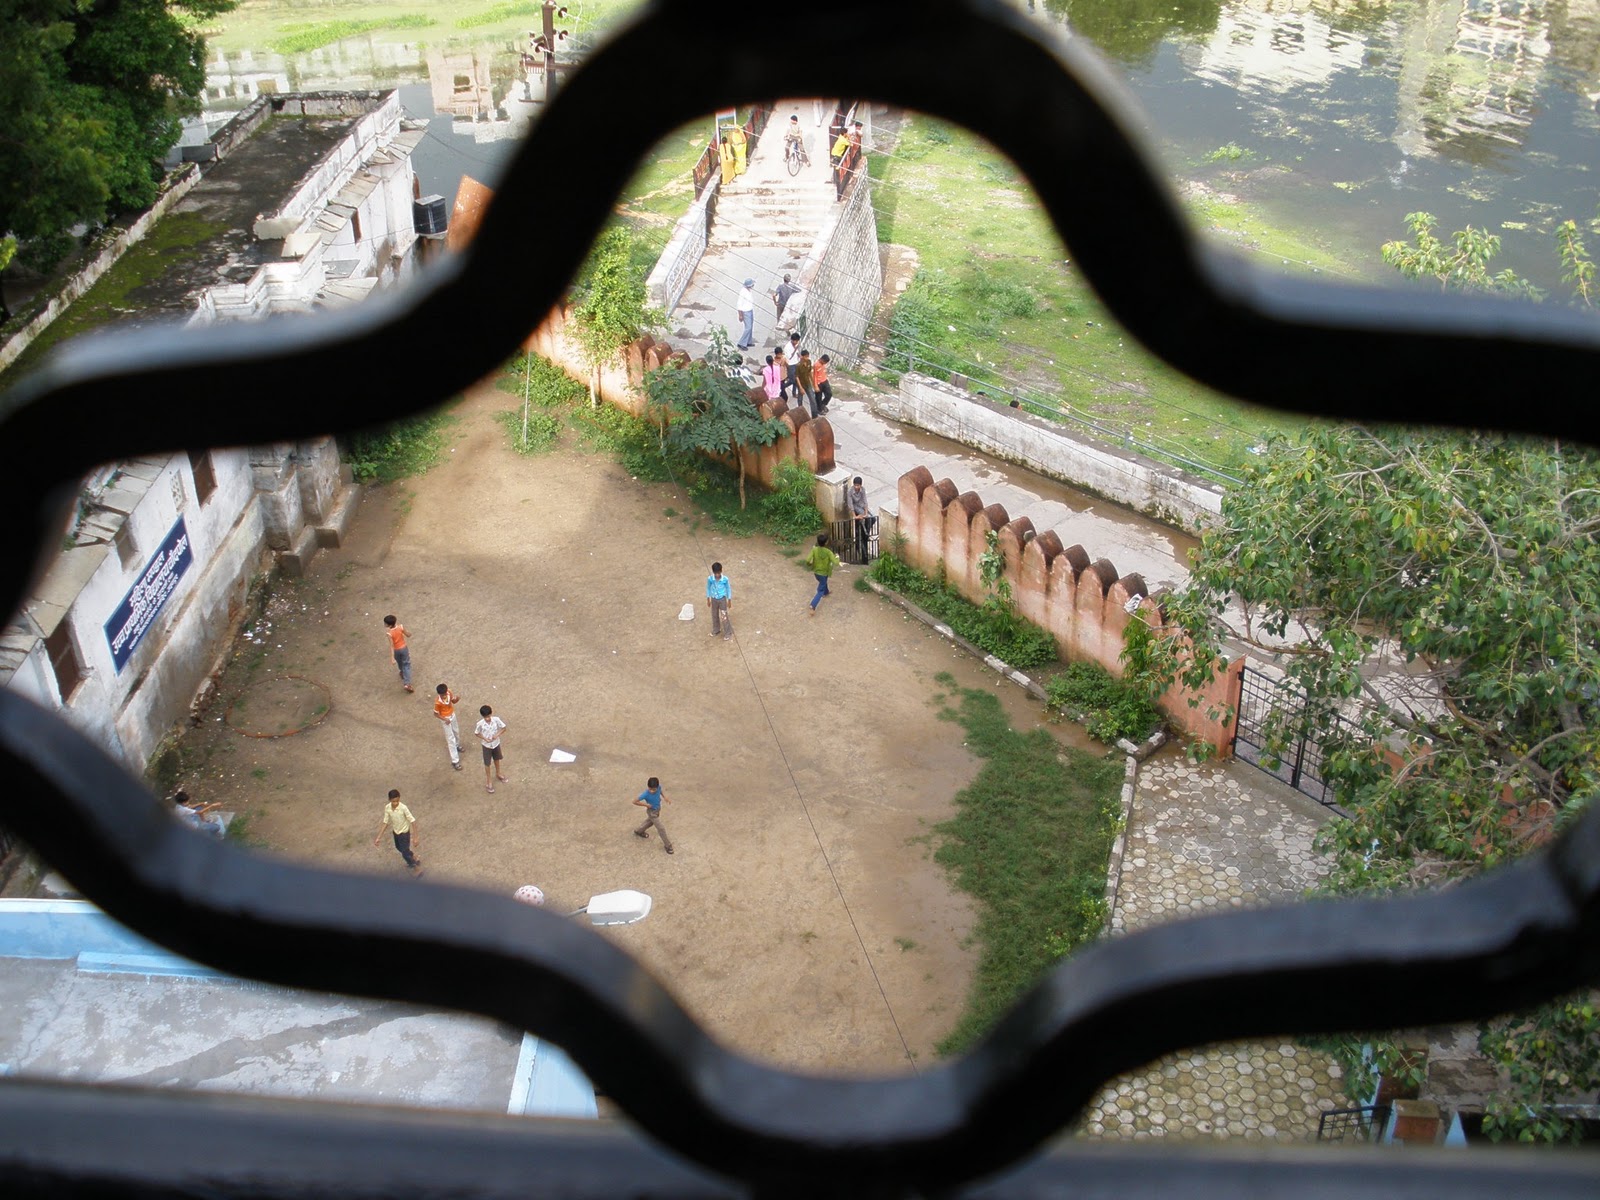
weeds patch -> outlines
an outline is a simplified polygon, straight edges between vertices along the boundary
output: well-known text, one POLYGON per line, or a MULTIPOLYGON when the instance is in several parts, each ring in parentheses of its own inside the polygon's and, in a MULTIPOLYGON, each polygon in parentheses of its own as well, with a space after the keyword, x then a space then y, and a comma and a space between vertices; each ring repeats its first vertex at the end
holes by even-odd
POLYGON ((940 715, 963 726, 967 747, 985 762, 976 779, 954 798, 958 815, 934 829, 940 842, 934 858, 951 872, 955 886, 979 902, 976 936, 982 951, 964 1014, 937 1050, 952 1056, 971 1044, 1060 959, 1099 934, 1105 919, 1104 890, 1107 865, 1118 819, 1122 768, 1119 758, 1098 759, 1061 744, 1044 729, 1022 734, 1012 729, 995 694, 981 689, 954 689, 940 715))
POLYGON ((443 456, 445 445, 444 431, 458 419, 444 408, 372 429, 355 432, 344 438, 344 459, 358 483, 390 483, 406 477, 423 473, 437 464, 443 456))
POLYGON ((941 619, 959 635, 1015 668, 1035 667, 1057 661, 1056 645, 1052 636, 999 604, 975 605, 941 580, 930 579, 903 562, 891 552, 884 552, 868 571, 873 579, 941 619))

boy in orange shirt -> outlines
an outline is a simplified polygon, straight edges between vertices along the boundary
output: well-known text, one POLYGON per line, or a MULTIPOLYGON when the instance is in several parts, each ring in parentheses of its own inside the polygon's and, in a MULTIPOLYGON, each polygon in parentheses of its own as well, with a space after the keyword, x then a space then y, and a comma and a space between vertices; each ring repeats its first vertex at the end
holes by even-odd
POLYGON ((411 664, 405 627, 397 622, 395 615, 386 615, 383 620, 391 647, 393 660, 398 668, 404 690, 409 693, 415 692, 411 680, 411 664))
POLYGON ((437 697, 433 705, 436 718, 442 722, 447 744, 447 749, 453 769, 459 771, 463 769, 460 760, 461 749, 459 735, 459 728, 454 706, 459 702, 459 696, 454 693, 446 683, 439 683, 436 688, 437 697))

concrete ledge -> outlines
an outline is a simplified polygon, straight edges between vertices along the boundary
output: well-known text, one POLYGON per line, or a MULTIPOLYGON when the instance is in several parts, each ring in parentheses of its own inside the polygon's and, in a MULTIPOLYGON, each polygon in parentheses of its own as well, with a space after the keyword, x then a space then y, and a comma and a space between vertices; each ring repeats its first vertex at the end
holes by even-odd
POLYGON ((1139 760, 1130 754, 1125 758, 1124 771, 1124 781, 1121 791, 1119 817, 1117 832, 1108 860, 1106 885, 1104 895, 1106 909, 1103 930, 1107 934, 1111 931, 1113 918, 1115 914, 1126 848, 1127 834, 1136 793, 1139 760))
POLYGON ((348 536, 361 500, 362 493, 359 487, 350 487, 345 489, 337 499, 327 521, 315 527, 316 545, 322 548, 340 548, 348 536))
POLYGON ((85 951, 76 955, 76 966, 80 973, 223 979, 233 978, 219 971, 166 954, 146 954, 112 953, 85 951))
POLYGON ((305 575, 310 563, 320 548, 317 531, 308 527, 303 529, 292 548, 278 553, 277 561, 280 570, 287 578, 301 578, 305 575))
POLYGON ((1221 512, 1222 486, 1129 452, 1076 437, 1068 427, 995 402, 923 375, 907 372, 894 392, 877 396, 871 406, 883 416, 981 450, 1105 498, 1159 521, 1192 532, 1201 530, 1221 512))
POLYGON ((1025 674, 1012 668, 999 659, 958 635, 949 627, 899 594, 869 578, 864 581, 871 590, 896 605, 1005 677, 1015 683, 1037 699, 1047 701, 1045 689, 1025 674))

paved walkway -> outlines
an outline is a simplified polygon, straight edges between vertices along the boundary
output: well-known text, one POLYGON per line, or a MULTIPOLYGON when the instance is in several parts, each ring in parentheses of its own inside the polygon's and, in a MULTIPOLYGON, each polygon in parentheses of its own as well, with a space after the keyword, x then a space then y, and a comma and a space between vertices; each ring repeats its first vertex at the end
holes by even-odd
MULTIPOLYGON (((1178 751, 1168 750, 1140 766, 1112 929, 1115 935, 1153 923, 1198 915, 1210 910, 1294 899, 1316 883, 1327 861, 1312 849, 1312 839, 1326 817, 1320 807, 1243 762, 1191 767, 1178 751)), ((1252 1138, 1289 1142, 1313 1139, 1319 1111, 1344 1105, 1339 1068, 1327 1057, 1286 1040, 1267 1043, 1238 1043, 1186 1050, 1112 1082, 1088 1110, 1084 1130, 1092 1137, 1252 1138)))
MULTIPOLYGON (((1055 529, 1065 545, 1082 544, 1093 558, 1109 558, 1122 574, 1139 572, 1151 590, 1178 587, 1187 577, 1188 553, 1195 540, 1113 504, 947 440, 881 418, 872 410, 873 390, 836 374, 828 419, 834 430, 838 465, 863 478, 872 505, 896 508, 898 478, 916 465, 926 465, 936 479, 949 478, 962 490, 974 490, 988 503, 1001 503, 1011 518, 1028 516, 1039 531, 1055 529)), ((707 251, 668 320, 670 342, 696 355, 704 352, 709 328, 721 324, 735 341, 740 330, 734 308, 742 279, 755 279, 755 346, 768 352, 778 338, 770 293, 785 272, 797 273, 813 245, 831 205, 833 191, 828 179, 825 127, 816 128, 811 100, 779 101, 772 126, 749 158, 747 172, 730 183, 719 206, 707 251), (807 136, 811 165, 791 179, 782 161, 782 130, 791 112, 798 112, 807 136)))

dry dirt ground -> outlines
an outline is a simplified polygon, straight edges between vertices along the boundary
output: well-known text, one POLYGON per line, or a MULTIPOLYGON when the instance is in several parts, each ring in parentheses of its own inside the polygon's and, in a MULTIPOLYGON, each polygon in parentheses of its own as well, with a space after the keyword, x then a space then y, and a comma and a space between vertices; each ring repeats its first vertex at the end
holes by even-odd
POLYGON ((1019 729, 1042 723, 1039 706, 882 600, 851 587, 858 568, 844 568, 816 618, 807 616, 812 577, 764 538, 733 539, 697 522, 681 488, 634 482, 619 465, 570 444, 533 459, 513 455, 493 415, 511 400, 485 385, 461 401, 444 463, 419 478, 368 494, 348 542, 317 557, 307 580, 279 584, 266 617, 237 648, 217 706, 182 745, 187 790, 244 816, 249 837, 269 851, 354 871, 404 873, 387 835, 373 847, 387 790, 397 786, 417 818, 425 887, 448 881, 505 892, 536 882, 557 908, 573 909, 597 892, 636 887, 655 899, 645 922, 603 931, 645 962, 717 1037, 750 1055, 798 1068, 879 1073, 927 1062, 960 1013, 973 967, 972 907, 931 859, 930 832, 977 769, 956 725, 938 719, 939 672, 952 672, 961 686, 997 689, 1019 729), (282 675, 304 676, 324 688, 329 711, 318 726, 276 740, 240 736, 233 725, 271 727, 282 675), (506 782, 490 796, 470 728, 484 702, 505 719, 506 782), (735 640, 711 639, 702 584, 715 558, 733 578, 735 640), (430 700, 440 680, 460 693, 466 769, 453 773, 430 700), (658 774, 670 801, 663 814, 677 853, 630 835, 643 813, 630 802, 658 774), (400 689, 380 618, 394 612, 410 632, 416 694, 400 689), (548 763, 553 747, 577 755, 571 766, 548 763), (684 603, 696 605, 692 623, 677 619, 684 603))

